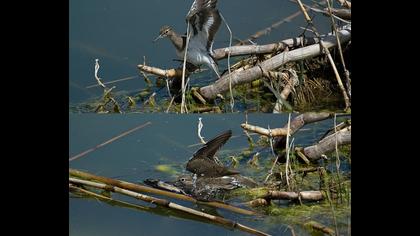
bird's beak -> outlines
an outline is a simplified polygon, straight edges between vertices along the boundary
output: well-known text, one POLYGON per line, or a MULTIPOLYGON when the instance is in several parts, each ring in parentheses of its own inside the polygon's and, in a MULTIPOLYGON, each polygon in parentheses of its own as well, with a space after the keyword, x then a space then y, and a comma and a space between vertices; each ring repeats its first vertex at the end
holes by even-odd
POLYGON ((164 37, 163 34, 160 34, 158 37, 153 40, 153 42, 155 42, 160 39, 164 37))

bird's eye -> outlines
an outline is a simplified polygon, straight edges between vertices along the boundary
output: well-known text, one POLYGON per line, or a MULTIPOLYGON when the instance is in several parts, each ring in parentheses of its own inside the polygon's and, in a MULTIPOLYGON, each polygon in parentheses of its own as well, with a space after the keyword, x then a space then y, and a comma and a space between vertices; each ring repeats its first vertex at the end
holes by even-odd
POLYGON ((185 178, 183 178, 179 179, 183 182, 185 181, 185 178))

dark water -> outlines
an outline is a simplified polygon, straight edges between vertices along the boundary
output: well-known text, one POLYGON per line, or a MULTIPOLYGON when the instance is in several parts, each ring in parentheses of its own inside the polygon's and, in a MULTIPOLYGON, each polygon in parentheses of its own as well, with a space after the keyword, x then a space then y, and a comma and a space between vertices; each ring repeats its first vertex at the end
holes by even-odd
MULTIPOLYGON (((69 67, 70 71, 69 91, 71 104, 79 103, 96 97, 102 94, 102 89, 98 87, 90 88, 85 87, 96 83, 94 76, 94 70, 95 58, 99 59, 100 66, 99 75, 105 82, 129 77, 134 79, 116 83, 116 91, 138 91, 145 87, 145 82, 139 75, 136 65, 142 63, 145 55, 147 64, 165 68, 177 67, 180 63, 173 61, 176 57, 174 48, 167 39, 154 44, 151 42, 158 34, 161 25, 171 25, 178 32, 184 33, 186 27, 184 20, 192 1, 188 0, 156 0, 152 1, 126 0, 70 0, 70 34, 69 45, 70 63, 69 67)), ((218 7, 230 26, 235 38, 244 39, 299 10, 296 4, 288 0, 219 0, 218 7)), ((301 15, 284 24, 254 42, 261 44, 270 43, 297 36, 304 31, 298 27, 305 27, 306 23, 301 15)), ((228 46, 229 35, 226 27, 222 25, 215 40, 214 48, 224 47, 228 46)), ((329 19, 318 14, 314 19, 315 24, 321 33, 329 32, 329 19)), ((225 69, 226 59, 221 64, 221 68, 225 69)), ((199 83, 192 78, 191 84, 199 83)), ((303 1, 308 4, 314 4, 310 1, 303 1)))
MULTIPOLYGON (((224 158, 229 154, 234 155, 249 147, 240 125, 244 121, 244 116, 236 114, 224 115, 168 115, 158 114, 104 115, 86 114, 80 115, 70 114, 69 137, 70 157, 99 144, 125 131, 151 120, 152 124, 69 163, 70 168, 80 169, 95 174, 124 180, 132 182, 140 182, 147 178, 157 178, 165 180, 173 178, 173 174, 157 171, 155 165, 171 165, 175 171, 182 172, 186 162, 200 146, 190 146, 198 143, 197 132, 198 117, 202 117, 204 127, 201 134, 208 140, 227 129, 233 130, 233 136, 222 149, 219 156, 224 158)), ((71 235, 198 235, 243 235, 242 231, 232 231, 219 226, 181 218, 168 212, 159 214, 111 206, 105 203, 95 200, 69 198, 70 217, 69 226, 71 235)), ((259 218, 239 215, 221 210, 219 213, 225 217, 274 235, 291 235, 281 217, 270 216, 259 218)), ((295 134, 295 144, 301 146, 312 144, 328 129, 334 124, 332 119, 305 126, 302 130, 295 134)), ((271 128, 282 127, 287 121, 288 115, 253 114, 249 116, 249 123, 265 127, 269 124, 271 128)), ((114 197, 138 204, 145 205, 149 204, 115 194, 114 197)), ((309 235, 306 231, 296 228, 298 235, 309 235)), ((195 207, 187 202, 178 202, 184 205, 195 207)), ((332 221, 320 218, 320 222, 326 221, 329 225, 332 221)), ((258 136, 252 136, 256 140, 258 136)))
MULTIPOLYGON (((122 82, 118 82, 114 91, 137 92, 146 87, 144 80, 139 75, 137 65, 142 63, 145 55, 147 64, 164 68, 171 68, 179 65, 172 45, 167 39, 152 43, 162 25, 170 25, 178 32, 183 33, 185 29, 185 16, 193 0, 156 0, 152 1, 130 0, 70 0, 69 77, 69 98, 71 105, 102 96, 102 89, 98 87, 85 88, 96 83, 94 76, 95 59, 99 59, 100 66, 99 75, 104 82, 125 78, 133 78, 122 82)), ((225 115, 198 115, 134 114, 122 115, 70 114, 69 136, 69 157, 73 156, 97 145, 123 132, 150 121, 152 124, 90 153, 82 158, 69 163, 70 168, 80 169, 95 174, 135 182, 140 182, 147 178, 157 178, 167 180, 174 178, 175 173, 158 171, 156 165, 169 165, 174 172, 183 172, 186 162, 198 148, 197 127, 198 118, 203 117, 204 126, 202 133, 207 140, 228 129, 233 130, 233 136, 219 153, 223 157, 238 154, 249 147, 240 125, 245 119, 244 115, 233 114, 225 115)), ((70 235, 245 235, 240 231, 233 231, 219 226, 185 218, 164 209, 141 211, 112 206, 96 200, 71 198, 69 200, 70 219, 69 223, 70 235)), ((288 0, 218 0, 218 8, 228 22, 235 38, 244 39, 278 21, 299 11, 297 5, 288 0)), ((227 218, 274 235, 291 235, 282 217, 269 216, 261 218, 249 217, 218 210, 221 215, 227 218)), ((254 42, 261 44, 275 42, 300 35, 307 24, 301 15, 284 24, 254 42)), ((294 145, 303 146, 313 144, 333 123, 332 119, 308 125, 295 134, 294 145)), ((288 115, 251 114, 248 119, 249 123, 271 128, 282 127, 287 121, 288 115)), ((214 48, 227 47, 229 36, 226 27, 222 25, 216 37, 214 48)), ((328 18, 318 15, 313 20, 321 33, 328 33, 330 23, 328 18)), ((212 73, 208 71, 190 78, 192 84, 212 82, 196 78, 212 73)), ((148 204, 115 194, 118 199, 147 206, 148 204)), ((297 235, 310 235, 301 227, 295 227, 297 235)), ((319 218, 317 221, 331 225, 331 218, 319 218)), ((189 203, 174 201, 189 207, 196 207, 189 203)), ((221 69, 226 68, 226 59, 220 63, 221 69)), ((341 227, 347 227, 345 222, 340 221, 341 227)), ((265 150, 266 157, 270 151, 265 150)), ((310 0, 304 3, 313 4, 310 0)))

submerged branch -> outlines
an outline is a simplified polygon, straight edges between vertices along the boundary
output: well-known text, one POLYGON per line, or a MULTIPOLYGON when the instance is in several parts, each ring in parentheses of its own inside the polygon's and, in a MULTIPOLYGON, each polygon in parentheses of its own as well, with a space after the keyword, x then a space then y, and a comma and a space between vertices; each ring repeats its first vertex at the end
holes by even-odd
POLYGON ((99 181, 111 185, 119 187, 138 192, 142 192, 156 194, 165 196, 181 200, 188 201, 198 204, 206 205, 225 209, 236 213, 248 215, 256 215, 255 212, 233 206, 229 205, 219 202, 207 202, 199 201, 191 197, 184 195, 166 191, 153 188, 141 185, 131 183, 124 181, 117 180, 105 177, 95 175, 85 172, 78 170, 73 169, 69 169, 69 174, 77 177, 85 179, 99 181))
POLYGON ((72 184, 69 184, 69 189, 74 192, 78 192, 86 195, 90 197, 104 201, 111 204, 115 204, 120 206, 125 207, 133 208, 138 210, 147 211, 151 211, 152 209, 148 207, 143 206, 130 203, 123 201, 118 200, 90 191, 80 187, 78 187, 72 184))
POLYGON ((151 203, 156 205, 173 209, 189 214, 201 217, 230 228, 234 228, 256 235, 269 235, 265 233, 254 229, 233 221, 224 218, 199 211, 171 202, 167 200, 154 197, 142 194, 122 188, 101 183, 84 180, 73 178, 69 178, 69 182, 93 187, 103 189, 107 191, 110 191, 133 197, 140 200, 151 203))

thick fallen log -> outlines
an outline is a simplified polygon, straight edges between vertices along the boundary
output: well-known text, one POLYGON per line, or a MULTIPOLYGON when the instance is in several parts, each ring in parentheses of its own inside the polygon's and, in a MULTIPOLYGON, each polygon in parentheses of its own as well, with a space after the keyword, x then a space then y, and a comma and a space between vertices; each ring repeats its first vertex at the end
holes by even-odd
MULTIPOLYGON (((227 48, 222 48, 214 50, 215 54, 215 59, 220 60, 228 57, 229 51, 231 52, 230 57, 250 55, 251 54, 263 54, 272 53, 278 51, 283 50, 288 47, 292 47, 299 41, 293 41, 295 40, 291 39, 284 42, 283 41, 278 43, 273 43, 265 45, 250 45, 232 46, 229 50, 228 46, 227 48)), ((303 38, 297 38, 300 42, 303 38)))
MULTIPOLYGON (((334 113, 320 112, 306 112, 295 117, 291 120, 290 127, 290 134, 292 135, 305 125, 308 124, 313 123, 324 120, 334 117, 334 113)), ((286 138, 285 136, 281 136, 276 138, 274 144, 274 148, 285 148, 286 138)), ((282 129, 287 129, 287 125, 286 123, 282 129)))
MULTIPOLYGON (((216 49, 214 51, 216 60, 224 59, 228 57, 229 51, 231 52, 230 57, 242 56, 256 54, 266 54, 284 50, 284 49, 311 45, 319 43, 319 41, 317 38, 305 37, 297 37, 280 41, 280 42, 263 45, 250 45, 232 46, 229 50, 229 47, 216 49)), ((163 77, 172 78, 182 78, 182 68, 168 69, 163 69, 156 67, 149 66, 142 64, 137 65, 138 69, 144 72, 152 74, 163 77)))
MULTIPOLYGON (((302 127, 306 124, 317 122, 323 120, 334 117, 334 113, 318 112, 320 113, 312 112, 307 112, 293 118, 290 123, 290 135, 292 135, 302 127)), ((268 129, 257 126, 251 125, 247 123, 243 123, 241 126, 245 130, 269 137, 270 136, 270 132, 268 129)), ((271 129, 271 136, 276 137, 281 137, 276 140, 282 140, 286 138, 287 133, 287 129, 288 123, 283 128, 279 128, 271 129)), ((276 141, 277 145, 273 147, 284 147, 284 145, 280 146, 280 141, 276 141)))
MULTIPOLYGON (((311 161, 315 161, 319 159, 325 153, 331 151, 335 149, 335 135, 337 135, 338 141, 338 145, 343 145, 351 143, 351 131, 350 133, 351 126, 350 126, 339 131, 335 134, 330 135, 321 140, 318 144, 303 149, 301 148, 296 148, 296 152, 298 156, 302 158, 305 163, 310 164, 311 161)), ((290 136, 297 132, 301 128, 306 124, 312 123, 320 121, 334 117, 334 113, 330 113, 322 112, 318 113, 314 112, 307 112, 293 118, 290 123, 290 136)), ((271 136, 276 138, 273 147, 275 150, 284 148, 286 144, 287 127, 288 125, 287 123, 283 128, 279 128, 271 129, 271 136)), ((270 137, 270 130, 257 126, 251 125, 247 123, 244 123, 240 125, 245 130, 269 137, 270 137)), ((347 116, 347 114, 338 114, 341 116, 347 116)), ((283 158, 279 161, 284 161, 283 158)))
POLYGON ((319 43, 319 39, 312 37, 305 37, 297 37, 283 40, 279 42, 275 43, 268 44, 262 45, 241 45, 223 48, 215 49, 214 52, 214 56, 216 60, 220 60, 228 57, 229 52, 230 50, 230 57, 250 55, 255 54, 255 55, 260 54, 265 54, 278 52, 286 49, 287 48, 291 48, 307 46, 312 45, 319 43))
POLYGON ((351 126, 341 130, 336 133, 330 135, 323 139, 318 143, 314 145, 307 147, 303 148, 303 153, 308 159, 312 161, 316 161, 320 159, 324 154, 333 151, 335 148, 336 140, 337 138, 337 142, 338 146, 349 144, 351 143, 351 126))
MULTIPOLYGON (((282 65, 289 62, 310 58, 321 54, 322 50, 318 44, 296 49, 291 51, 283 52, 265 61, 258 65, 246 70, 233 72, 224 76, 213 84, 203 87, 199 89, 200 94, 206 99, 209 100, 216 98, 218 94, 223 94, 229 90, 229 81, 230 79, 233 87, 242 84, 251 82, 259 78, 263 75, 264 71, 268 72, 268 71, 276 69, 282 65)), ((348 42, 351 38, 351 26, 348 27, 339 31, 339 36, 341 43, 348 42)), ((329 35, 323 38, 323 43, 327 49, 337 46, 336 36, 329 35)))

